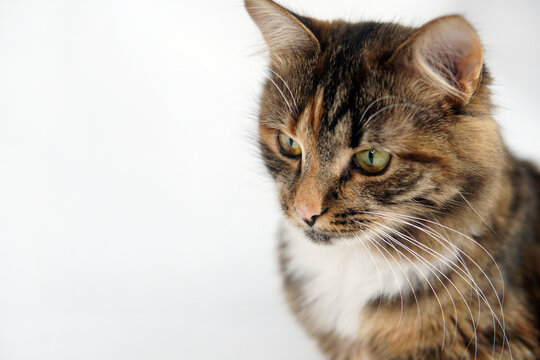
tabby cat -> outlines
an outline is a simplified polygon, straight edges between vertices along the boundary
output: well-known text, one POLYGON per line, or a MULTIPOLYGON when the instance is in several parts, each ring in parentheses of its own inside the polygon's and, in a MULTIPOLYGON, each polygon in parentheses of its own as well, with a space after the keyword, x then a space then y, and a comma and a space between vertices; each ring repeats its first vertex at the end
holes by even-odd
POLYGON ((483 48, 473 28, 461 16, 447 16, 436 19, 417 29, 392 23, 321 21, 296 14, 269 0, 245 0, 245 6, 268 44, 270 59, 268 79, 262 91, 259 119, 260 150, 265 163, 275 181, 285 221, 280 232, 279 254, 285 294, 293 313, 330 359, 540 359, 540 174, 532 164, 515 159, 503 143, 494 119, 489 87, 492 79, 483 61, 483 48))

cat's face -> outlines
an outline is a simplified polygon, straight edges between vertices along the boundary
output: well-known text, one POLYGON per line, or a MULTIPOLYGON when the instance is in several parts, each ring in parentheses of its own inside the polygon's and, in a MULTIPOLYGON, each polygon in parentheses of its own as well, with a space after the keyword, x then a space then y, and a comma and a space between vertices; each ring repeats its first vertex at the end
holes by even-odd
POLYGON ((381 229, 386 233, 403 225, 405 216, 428 218, 457 211, 465 196, 470 200, 483 195, 482 191, 502 165, 501 146, 496 126, 488 117, 489 95, 481 84, 482 50, 475 33, 465 21, 458 17, 441 18, 417 30, 392 24, 366 23, 352 24, 341 22, 328 23, 299 17, 266 0, 252 0, 245 5, 261 29, 270 48, 271 64, 268 80, 262 95, 259 129, 262 156, 277 185, 280 201, 285 217, 315 241, 330 243, 337 238, 377 237, 381 229))

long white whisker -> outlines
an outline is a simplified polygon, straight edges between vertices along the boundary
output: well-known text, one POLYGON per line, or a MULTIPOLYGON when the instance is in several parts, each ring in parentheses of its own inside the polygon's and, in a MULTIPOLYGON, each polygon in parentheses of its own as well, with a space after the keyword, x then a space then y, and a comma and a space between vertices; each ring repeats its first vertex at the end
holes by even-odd
POLYGON ((488 228, 498 237, 500 236, 496 233, 496 232, 487 222, 464 196, 461 191, 457 191, 457 192, 460 196, 468 205, 475 213, 488 228))
MULTIPOLYGON (((408 283, 416 303, 420 322, 422 325, 422 321, 421 312, 418 300, 415 291, 414 287, 411 282, 408 275, 407 274, 401 265, 391 253, 383 247, 381 245, 381 249, 383 249, 394 261, 399 268, 408 283)), ((368 231, 379 238, 380 240, 380 235, 368 228, 367 231, 368 231)), ((398 249, 394 249, 397 251, 404 257, 405 257, 398 249)), ((403 296, 402 298, 402 316, 403 314, 403 296)), ((374 245, 377 242, 373 242, 374 245)), ((401 294, 401 289, 400 292, 401 294)), ((401 322, 401 317, 400 320, 401 322)))
MULTIPOLYGON (((472 238, 454 229, 439 223, 431 221, 430 220, 402 214, 391 214, 394 215, 399 216, 422 222, 425 222, 439 226, 445 229, 455 233, 474 243, 476 245, 483 251, 485 252, 494 264, 498 270, 502 285, 504 289, 504 279, 502 275, 502 272, 496 261, 486 248, 480 244, 472 238)), ((484 274, 495 292, 496 293, 494 286, 485 273, 484 274)), ((480 268, 481 272, 483 270, 480 268)), ((468 255, 464 253, 464 255, 468 255)))
MULTIPOLYGON (((381 306, 383 293, 382 294, 383 284, 382 279, 380 274, 380 270, 373 256, 367 247, 362 241, 358 241, 365 250, 366 252, 370 257, 375 267, 377 274, 379 282, 379 290, 380 288, 379 297, 379 302, 377 310, 374 316, 374 317, 377 316, 381 306)), ((373 242, 373 239, 368 235, 367 235, 370 242, 373 242)))
MULTIPOLYGON (((441 279, 431 268, 432 266, 438 272, 445 277, 446 277, 438 268, 433 265, 422 256, 418 253, 410 248, 399 242, 395 240, 393 236, 387 234, 392 242, 398 245, 407 251, 412 255, 419 261, 428 268, 431 273, 441 284, 445 289, 448 294, 453 305, 455 317, 457 318, 457 309, 454 301, 449 290, 441 279)), ((443 322, 443 339, 441 347, 441 351, 444 348, 446 335, 445 337, 446 328, 445 321, 445 316, 443 322)), ((380 239, 389 245, 391 244, 388 242, 383 238, 380 239)), ((457 323, 454 332, 454 338, 457 332, 457 323)), ((407 257, 403 256, 408 260, 411 261, 407 257)), ((392 247, 397 250, 393 245, 392 247)), ((397 235, 400 236, 399 232, 397 235)), ((444 310, 443 312, 443 317, 444 315, 444 310)))
MULTIPOLYGON (((479 326, 481 315, 481 302, 480 291, 484 296, 483 292, 478 285, 456 246, 448 241, 445 241, 452 246, 454 250, 458 250, 454 254, 459 262, 463 267, 456 266, 455 269, 452 265, 451 269, 466 282, 472 289, 470 300, 472 305, 472 297, 475 292, 476 294, 478 305, 478 315, 476 321, 474 319, 472 315, 472 311, 465 300, 464 301, 469 310, 473 324, 475 344, 475 359, 477 356, 477 331, 479 326), (457 269, 463 271, 467 278, 466 280, 457 269)), ((448 236, 445 229, 442 229, 446 236, 443 235, 433 230, 439 237, 446 240, 448 236)), ((445 243, 436 238, 433 238, 448 251, 451 251, 445 243)), ((494 330, 494 334, 496 334, 496 324, 493 312, 491 312, 494 330)), ((492 359, 494 356, 496 345, 496 338, 494 337, 492 353, 492 359)), ((467 352, 469 347, 472 343, 472 338, 464 352, 463 357, 467 352)), ((435 217, 436 216, 431 215, 435 222, 439 223, 435 217)), ((431 229, 430 227, 426 226, 426 228, 431 229)))
MULTIPOLYGON (((395 279, 397 287, 398 286, 399 287, 401 304, 401 311, 400 318, 398 322, 398 327, 400 325, 402 320, 404 308, 404 303, 402 290, 400 286, 399 285, 399 281, 396 274, 395 274, 394 270, 382 252, 380 251, 379 246, 376 241, 371 241, 371 243, 377 250, 386 262, 395 279)), ((373 231, 369 230, 372 234, 377 235, 373 231)))
POLYGON ((285 80, 275 71, 271 69, 269 70, 278 77, 284 84, 288 90, 290 94, 293 101, 296 112, 298 112, 298 108, 297 103, 294 96, 292 91, 291 90, 291 89, 285 80))
MULTIPOLYGON (((366 213, 383 216, 388 215, 405 218, 415 222, 422 225, 424 221, 425 222, 440 226, 445 229, 453 232, 471 241, 481 248, 492 260, 496 266, 499 271, 502 283, 504 281, 499 267, 495 260, 484 247, 473 239, 462 233, 456 230, 439 223, 424 219, 402 214, 398 214, 377 212, 364 212, 366 213)), ((496 288, 482 268, 467 254, 444 238, 437 233, 442 240, 447 242, 457 250, 461 252, 468 259, 481 271, 490 285, 496 296, 497 292, 496 288)), ((414 227, 420 230, 424 231, 425 229, 421 228, 410 223, 405 221, 406 224, 414 227)), ((502 305, 498 296, 497 297, 499 300, 499 304, 502 311, 502 305)))
MULTIPOLYGON (((493 290, 499 304, 501 312, 501 319, 504 313, 500 299, 494 286, 490 279, 484 271, 470 256, 454 245, 441 235, 432 229, 433 233, 426 229, 405 221, 400 219, 400 221, 419 230, 424 232, 437 241, 437 237, 454 247, 473 263, 472 264, 476 266, 487 280, 493 290)), ((385 217, 385 216, 395 220, 401 217, 423 225, 423 222, 427 222, 436 225, 438 225, 446 229, 470 239, 470 238, 458 231, 438 223, 433 222, 428 220, 401 214, 377 212, 365 212, 363 213, 377 215, 385 217)), ((504 336, 504 341, 501 348, 501 358, 504 351, 504 344, 510 345, 506 334, 505 325, 498 317, 491 306, 487 297, 473 279, 472 280, 475 285, 474 289, 491 311, 492 316, 502 329, 504 336)), ((501 274, 498 266, 490 254, 479 244, 475 240, 471 239, 471 240, 483 249, 490 257, 492 259, 499 270, 499 274, 501 274)), ((509 347, 510 356, 512 357, 511 350, 509 347)))
MULTIPOLYGON (((410 236, 404 234, 383 224, 379 224, 379 225, 391 231, 398 236, 414 245, 418 246, 431 255, 436 257, 440 261, 447 265, 452 262, 448 258, 432 249, 410 236)), ((475 332, 474 338, 476 346, 475 357, 476 359, 477 343, 477 335, 476 331, 477 327, 472 311, 461 291, 453 281, 446 276, 440 269, 433 265, 429 261, 425 261, 426 266, 431 266, 455 288, 468 310, 475 332)), ((452 297, 449 292, 451 300, 453 303, 456 316, 456 323, 453 340, 457 333, 457 326, 458 328, 457 319, 458 319, 456 307, 452 297)), ((470 284, 470 282, 466 279, 457 271, 455 266, 449 266, 455 272, 465 281, 470 284)), ((413 252, 419 256, 421 255, 407 247, 405 248, 414 256, 413 252)), ((401 246, 405 246, 402 243, 397 243, 401 246)), ((448 293, 448 290, 444 284, 443 285, 448 293)))
MULTIPOLYGON (((441 315, 443 323, 443 335, 441 347, 441 351, 444 347, 444 345, 446 337, 446 321, 443 307, 439 297, 437 293, 431 283, 427 277, 418 267, 415 263, 406 257, 405 257, 416 269, 418 272, 424 279, 432 291, 438 303, 441 310, 441 315)), ((384 238, 379 238, 383 241, 388 244, 388 242, 386 242, 384 238)), ((434 274, 438 279, 440 281, 442 281, 438 277, 434 274)), ((432 270, 428 268, 430 271, 432 270)))
POLYGON ((384 111, 397 107, 401 107, 401 106, 414 108, 416 109, 420 108, 419 106, 409 103, 395 103, 397 104, 392 104, 385 106, 377 111, 373 114, 369 116, 369 117, 366 121, 361 127, 363 128, 369 124, 375 116, 384 111))
POLYGON ((361 124, 364 118, 364 117, 370 108, 379 102, 384 100, 393 99, 400 99, 400 97, 396 96, 388 95, 390 96, 383 96, 378 98, 370 103, 366 108, 362 114, 360 118, 359 123, 361 124))
POLYGON ((288 107, 291 114, 293 114, 294 113, 290 103, 285 96, 283 92, 280 88, 271 77, 272 76, 267 76, 267 79, 271 81, 282 97, 288 107))
MULTIPOLYGON (((481 302, 484 301, 490 309, 494 330, 493 335, 492 358, 495 356, 496 344, 496 329, 497 325, 496 320, 496 315, 493 310, 486 295, 477 283, 460 253, 460 249, 449 241, 447 239, 448 233, 446 237, 435 230, 433 228, 419 222, 420 221, 414 221, 422 226, 419 230, 420 230, 427 234, 446 249, 449 248, 444 244, 446 243, 453 247, 457 251, 455 255, 456 255, 460 263, 467 272, 467 276, 470 281, 465 280, 470 285, 472 290, 476 293, 478 302, 478 314, 475 325, 475 321, 472 317, 475 337, 475 359, 477 355, 477 332, 481 316, 481 302)), ((472 343, 472 338, 464 351, 464 355, 472 343)), ((433 216, 435 222, 440 226, 443 225, 433 216)), ((463 279, 460 273, 456 271, 461 278, 463 279)), ((446 231, 443 227, 442 231, 446 233, 446 231)), ((502 346, 504 347, 504 342, 502 346)))
MULTIPOLYGON (((465 197, 461 191, 457 191, 460 196, 468 205, 475 213, 481 220, 490 230, 493 234, 499 238, 500 238, 496 231, 492 228, 473 206, 465 197)), ((504 280, 501 277, 502 289, 502 297, 501 301, 504 305, 505 287, 504 280)), ((504 327, 505 323, 504 312, 501 313, 501 317, 504 327)), ((495 349, 496 333, 495 328, 494 330, 494 347, 495 349)), ((510 355, 511 354, 511 350, 510 345, 508 343, 510 355)), ((503 338, 503 341, 502 348, 504 348, 504 344, 505 338, 503 338)))
MULTIPOLYGON (((477 294, 479 301, 482 300, 486 304, 489 309, 491 314, 494 327, 494 341, 493 345, 492 354, 494 354, 496 346, 496 327, 498 323, 502 330, 505 331, 505 325, 499 319, 497 315, 493 309, 489 300, 475 280, 469 270, 468 271, 471 282, 470 284, 472 288, 477 294)), ((408 222, 404 221, 402 222, 425 233, 435 240, 444 247, 444 245, 441 240, 453 246, 458 251, 463 253, 466 257, 470 259, 475 266, 480 269, 480 266, 465 253, 460 249, 451 243, 444 237, 439 233, 430 227, 426 226, 418 221, 414 221, 422 226, 417 226, 408 222)), ((481 312, 480 309, 478 317, 477 323, 479 323, 481 312)), ((501 351, 501 358, 503 353, 504 347, 504 342, 501 351)), ((487 278, 488 282, 491 279, 487 278)), ((500 312, 503 312, 502 307, 500 312)), ((470 345, 470 342, 467 347, 467 349, 470 345)), ((475 334, 477 330, 475 327, 475 334)), ((481 308, 479 303, 479 309, 481 308)), ((464 266, 468 269, 466 265, 464 266)), ((498 296, 497 294, 494 295, 498 296)))

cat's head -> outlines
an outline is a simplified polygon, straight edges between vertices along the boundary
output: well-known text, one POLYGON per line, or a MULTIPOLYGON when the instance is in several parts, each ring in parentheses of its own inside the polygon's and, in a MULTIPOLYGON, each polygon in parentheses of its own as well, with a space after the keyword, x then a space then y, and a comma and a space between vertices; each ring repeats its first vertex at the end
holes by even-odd
POLYGON ((382 227, 391 228, 408 216, 425 218, 457 215, 466 199, 477 206, 480 213, 490 206, 488 188, 492 188, 495 174, 501 173, 504 155, 497 128, 490 116, 491 108, 487 86, 489 77, 483 65, 483 50, 476 32, 461 16, 440 17, 417 29, 389 23, 366 22, 356 23, 321 21, 297 15, 269 0, 245 0, 246 8, 261 31, 270 52, 270 68, 261 98, 259 128, 261 152, 268 169, 278 185, 280 203, 286 218, 315 241, 330 242, 338 238, 353 238, 382 227))

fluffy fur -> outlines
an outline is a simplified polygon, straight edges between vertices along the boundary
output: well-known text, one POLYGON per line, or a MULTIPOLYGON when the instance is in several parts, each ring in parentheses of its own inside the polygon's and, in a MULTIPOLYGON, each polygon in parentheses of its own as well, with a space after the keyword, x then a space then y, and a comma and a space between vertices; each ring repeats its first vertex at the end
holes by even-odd
POLYGON ((390 23, 365 22, 353 24, 341 21, 326 22, 299 16, 268 0, 246 0, 246 7, 270 47, 270 72, 261 97, 259 127, 261 155, 276 183, 279 199, 286 221, 280 236, 280 258, 285 292, 293 313, 331 359, 540 359, 540 244, 540 175, 532 165, 515 159, 504 146, 492 114, 489 86, 491 78, 483 60, 482 46, 472 27, 458 15, 439 18, 417 29, 390 23), (383 171, 374 175, 361 171, 353 160, 355 153, 377 148, 391 154, 390 164, 383 171), (301 157, 286 156, 276 139, 279 133, 285 134, 302 146, 301 157), (299 216, 298 207, 315 211, 317 221, 307 222, 299 216))

